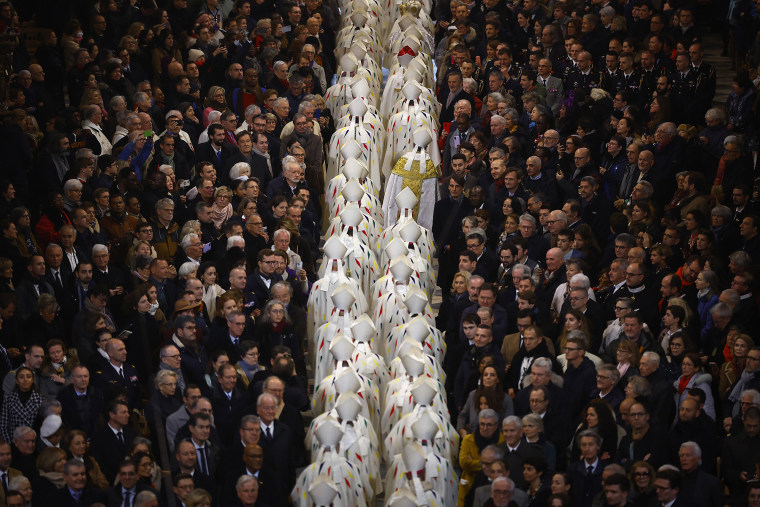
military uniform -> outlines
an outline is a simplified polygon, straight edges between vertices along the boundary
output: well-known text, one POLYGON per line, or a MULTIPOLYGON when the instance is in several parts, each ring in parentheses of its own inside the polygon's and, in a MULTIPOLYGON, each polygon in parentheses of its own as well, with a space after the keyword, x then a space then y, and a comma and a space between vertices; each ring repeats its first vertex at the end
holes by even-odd
POLYGON ((130 409, 138 408, 141 394, 141 384, 138 377, 138 373, 135 367, 125 362, 122 366, 123 376, 119 374, 115 367, 109 362, 108 366, 95 372, 95 383, 96 387, 106 394, 115 392, 120 389, 126 390, 127 396, 127 402, 130 409))
POLYGON ((697 91, 697 82, 699 75, 690 68, 687 72, 681 72, 677 71, 671 74, 671 80, 672 82, 669 94, 673 108, 674 121, 677 123, 687 123, 697 125, 699 119, 695 118, 696 108, 698 102, 697 91))
POLYGON ((573 70, 567 77, 565 84, 565 91, 567 95, 574 90, 580 88, 587 92, 594 88, 604 88, 606 80, 604 74, 596 70, 592 67, 589 71, 585 73, 578 69, 573 70))

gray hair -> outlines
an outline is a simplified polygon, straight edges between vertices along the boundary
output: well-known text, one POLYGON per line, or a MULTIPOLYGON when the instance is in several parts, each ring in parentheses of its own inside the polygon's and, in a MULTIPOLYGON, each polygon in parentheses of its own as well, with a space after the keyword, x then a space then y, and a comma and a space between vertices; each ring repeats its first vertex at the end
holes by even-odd
POLYGON ((755 389, 747 389, 741 393, 741 397, 748 395, 752 396, 754 406, 755 405, 759 405, 760 403, 760 391, 759 391, 755 389))
POLYGON ((226 249, 229 250, 237 246, 241 246, 238 244, 242 243, 242 247, 246 246, 245 245, 245 240, 240 236, 230 236, 227 240, 226 249))
POLYGON ((126 105, 126 99, 124 96, 120 95, 116 95, 109 100, 109 109, 113 110, 122 100, 126 105))
POLYGON ((535 218, 531 215, 529 213, 525 213, 519 217, 519 223, 526 222, 531 223, 534 227, 537 226, 537 222, 535 218))
POLYGON ((250 482, 256 483, 257 488, 259 483, 255 477, 247 474, 242 474, 236 482, 236 490, 240 490, 244 487, 250 482))
POLYGON ((173 377, 176 381, 178 377, 174 371, 163 369, 164 370, 159 370, 156 374, 154 378, 154 382, 156 389, 159 389, 161 385, 165 384, 167 380, 167 377, 173 377))
POLYGON ((498 147, 494 147, 490 149, 489 148, 488 154, 496 153, 498 156, 503 158, 506 154, 505 150, 502 148, 498 147))
POLYGON ((136 92, 133 96, 133 101, 136 105, 137 104, 144 102, 148 97, 147 93, 143 92, 136 92))
POLYGON ((731 216, 731 212, 730 208, 724 205, 719 204, 712 208, 711 213, 712 216, 716 216, 721 217, 725 220, 729 220, 731 216))
POLYGON ((517 110, 513 108, 509 108, 504 111, 503 116, 508 116, 516 123, 519 119, 519 115, 520 116, 517 110))
POLYGON ((313 108, 315 108, 313 104, 304 97, 304 98, 298 107, 298 113, 303 113, 309 108, 315 109, 313 108))
POLYGON ((216 110, 212 110, 209 114, 208 117, 209 125, 219 123, 221 118, 222 113, 221 112, 216 110))
POLYGON ((26 477, 22 475, 20 475, 10 478, 8 485, 8 489, 18 491, 28 484, 32 485, 31 484, 30 480, 26 477))
POLYGON ((530 274, 532 272, 531 271, 530 267, 524 264, 514 264, 512 267, 512 273, 514 273, 515 269, 519 269, 523 277, 530 274))
POLYGON ((276 99, 273 104, 273 107, 279 107, 283 105, 288 104, 288 99, 284 97, 280 97, 276 99))
POLYGON ((249 117, 254 116, 260 114, 261 109, 256 105, 250 105, 245 109, 244 113, 244 117, 249 117))
POLYGON ((687 448, 688 448, 692 449, 696 456, 700 458, 700 460, 702 456, 702 452, 701 448, 698 443, 697 443, 693 441, 686 441, 688 442, 683 442, 680 447, 680 449, 687 448))
POLYGON ((92 104, 85 107, 82 112, 82 115, 84 119, 88 120, 98 112, 101 111, 100 106, 93 104, 92 104))
POLYGON ((521 429, 523 425, 520 417, 514 415, 510 415, 510 416, 505 417, 502 422, 502 428, 505 427, 510 424, 514 424, 516 427, 521 429))
POLYGON ((487 98, 491 98, 492 99, 498 103, 499 102, 504 101, 504 97, 501 93, 497 92, 492 92, 488 94, 487 93, 487 98))
POLYGON ((613 379, 615 384, 619 383, 620 377, 620 373, 616 366, 609 364, 603 364, 597 371, 604 371, 609 372, 613 379))
POLYGON ((198 268, 198 265, 192 262, 188 261, 183 263, 178 270, 178 276, 183 279, 187 277, 187 276, 198 268))
POLYGON ((492 493, 495 485, 502 483, 509 487, 511 492, 514 492, 515 488, 515 484, 513 480, 505 476, 499 476, 494 478, 491 484, 491 489, 492 493))
POLYGON ((175 109, 171 110, 169 110, 165 115, 165 119, 167 120, 171 117, 177 117, 182 118, 183 116, 181 112, 175 109))
POLYGON ((551 373, 552 369, 552 364, 551 360, 545 357, 541 357, 534 360, 531 367, 536 366, 540 368, 544 368, 546 373, 551 373))
POLYGON ((293 288, 291 284, 285 281, 279 281, 274 284, 270 289, 270 294, 271 294, 277 289, 283 289, 283 288, 287 290, 291 297, 293 296, 293 288))
POLYGON ((587 429, 582 431, 578 434, 578 438, 577 440, 579 443, 581 439, 586 437, 590 437, 594 439, 597 445, 597 446, 601 446, 602 442, 602 438, 599 433, 595 430, 591 429, 587 429))
POLYGON ((506 121, 504 117, 499 115, 493 115, 490 121, 493 125, 493 123, 501 124, 502 125, 506 123, 506 121))
POLYGON ((169 208, 169 207, 173 209, 175 208, 175 204, 173 200, 167 197, 168 198, 163 198, 158 200, 155 205, 156 210, 160 209, 169 208))
POLYGON ((267 393, 263 393, 258 396, 256 404, 257 408, 259 407, 264 400, 268 398, 272 400, 275 404, 275 405, 279 404, 277 399, 274 395, 267 393))
POLYGON ((249 164, 245 162, 238 162, 231 167, 229 171, 229 176, 231 180, 237 179, 240 175, 241 171, 247 168, 250 175, 251 168, 249 164))
POLYGON ((746 269, 750 267, 752 263, 752 259, 748 253, 742 250, 734 252, 729 255, 729 260, 738 266, 746 269))
MULTIPOLYGON (((711 308, 710 312, 713 317, 718 316, 724 318, 730 318, 733 312, 732 308, 727 304, 723 302, 719 302, 711 308)), ((738 294, 735 290, 731 293, 736 295, 736 304, 738 304, 739 298, 738 294)), ((730 289, 726 289, 722 294, 727 294, 730 289)))
POLYGON ((100 244, 95 244, 92 248, 92 254, 93 256, 98 253, 104 252, 108 253, 108 248, 106 245, 100 244))
POLYGON ((260 420, 259 416, 251 414, 250 414, 243 416, 240 421, 240 425, 241 427, 245 424, 252 423, 256 425, 260 425, 260 420))
POLYGON ((587 290, 590 288, 590 280, 585 274, 579 273, 572 276, 569 283, 569 286, 574 288, 578 287, 587 290))
POLYGON ((635 185, 638 185, 642 187, 644 191, 644 192, 648 197, 652 196, 654 192, 654 188, 651 182, 645 180, 641 180, 635 185))
POLYGON ((78 160, 84 158, 93 158, 93 160, 95 156, 92 150, 88 148, 81 148, 75 152, 75 160, 78 160))
POLYGON ((281 228, 282 229, 277 229, 274 233, 272 237, 274 239, 279 235, 284 233, 285 234, 287 235, 288 239, 292 238, 290 233, 287 229, 281 228))
POLYGON ((143 490, 135 496, 133 503, 133 507, 141 507, 151 502, 158 501, 157 497, 152 491, 148 490, 143 490))
POLYGON ((73 190, 78 190, 82 188, 83 186, 81 182, 77 179, 70 179, 65 182, 63 188, 64 193, 67 193, 73 190))
POLYGON ((173 170, 173 168, 171 165, 167 164, 161 164, 158 169, 162 173, 166 175, 170 175, 173 170))
POLYGON ((539 428, 540 432, 544 430, 544 425, 543 420, 540 415, 531 413, 524 416, 522 420, 523 425, 532 424, 539 428))
POLYGON ((725 114, 722 108, 711 108, 706 111, 705 116, 705 120, 717 120, 725 123, 725 114))
POLYGON ((624 468, 620 465, 616 463, 612 463, 604 467, 604 471, 607 472, 617 474, 625 474, 626 472, 624 468))
POLYGON ((488 451, 493 453, 496 460, 503 460, 505 453, 502 448, 495 444, 490 444, 483 448, 482 453, 488 451))
POLYGON ((274 69, 272 70, 276 70, 280 67, 285 66, 287 69, 287 64, 283 61, 282 60, 278 60, 274 62, 272 68, 274 69))
POLYGON ((36 437, 36 431, 30 427, 28 426, 18 426, 13 432, 13 440, 15 441, 19 440, 26 434, 30 432, 34 433, 36 437))
POLYGON ((494 420, 498 421, 499 417, 497 413, 493 410, 493 409, 487 408, 479 411, 478 418, 480 420, 484 419, 487 420, 494 420))
POLYGON ((656 362, 659 366, 659 364, 661 360, 660 356, 656 352, 650 351, 645 351, 641 356, 640 362, 649 362, 647 363, 656 362))

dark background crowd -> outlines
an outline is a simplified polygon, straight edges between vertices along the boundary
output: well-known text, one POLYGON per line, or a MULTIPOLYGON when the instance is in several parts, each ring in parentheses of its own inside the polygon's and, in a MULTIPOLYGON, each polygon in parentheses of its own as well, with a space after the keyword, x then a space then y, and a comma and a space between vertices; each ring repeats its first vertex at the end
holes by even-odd
MULTIPOLYGON (((309 410, 306 301, 316 274, 323 223, 325 148, 336 128, 324 98, 336 74, 335 37, 341 19, 336 2, 141 0, 30 0, 0 3, 2 125, 0 129, 0 374, 4 380, 0 426, 0 500, 10 505, 285 505, 299 468, 309 462, 301 411, 309 410)), ((446 334, 447 396, 461 442, 460 505, 748 505, 759 506, 760 360, 756 267, 760 262, 757 162, 757 10, 750 1, 652 1, 436 1, 433 10, 443 198, 436 204, 433 225, 442 297, 437 324, 446 334), (704 58, 707 42, 723 47, 736 71, 726 103, 715 104, 717 72, 704 58), (501 475, 515 481, 503 493, 501 475)))

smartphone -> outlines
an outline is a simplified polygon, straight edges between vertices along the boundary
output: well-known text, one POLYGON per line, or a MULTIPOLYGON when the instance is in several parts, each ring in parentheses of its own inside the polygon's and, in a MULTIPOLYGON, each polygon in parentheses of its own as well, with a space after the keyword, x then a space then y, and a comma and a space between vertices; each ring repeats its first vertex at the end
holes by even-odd
POLYGON ((302 268, 303 270, 303 262, 299 261, 296 264, 296 272, 299 272, 302 268))

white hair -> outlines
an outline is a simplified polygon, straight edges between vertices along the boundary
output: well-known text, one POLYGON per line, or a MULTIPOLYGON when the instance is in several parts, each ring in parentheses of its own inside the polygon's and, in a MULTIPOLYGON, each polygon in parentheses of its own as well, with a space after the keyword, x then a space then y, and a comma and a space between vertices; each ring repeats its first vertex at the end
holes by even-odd
POLYGON ((108 248, 106 245, 100 244, 95 244, 92 248, 92 253, 93 257, 96 253, 104 252, 108 253, 108 248))
POLYGON ((696 456, 701 459, 702 455, 702 451, 701 448, 698 443, 697 443, 693 441, 688 441, 681 444, 680 449, 687 448, 688 448, 692 449, 696 456))
POLYGON ((227 239, 227 244, 226 249, 229 250, 234 247, 239 246, 244 247, 245 243, 244 239, 242 237, 238 236, 232 236, 227 239))
POLYGON ((238 162, 231 167, 229 172, 230 180, 234 180, 241 176, 240 175, 241 171, 247 168, 249 175, 251 169, 249 164, 245 162, 238 162))
POLYGON ((200 239, 197 233, 187 233, 182 239, 180 243, 180 245, 183 249, 183 250, 190 246, 190 242, 195 239, 200 239))
POLYGON ((219 123, 220 121, 221 116, 221 112, 216 110, 212 110, 209 114, 208 117, 209 125, 215 123, 219 123))
POLYGON ((286 229, 281 228, 281 229, 276 230, 273 235, 273 239, 277 237, 279 235, 283 234, 283 233, 287 235, 288 239, 290 239, 291 235, 289 231, 286 229))
POLYGON ((160 172, 166 175, 170 174, 170 172, 174 170, 173 169, 171 165, 166 164, 162 164, 158 168, 160 172))
POLYGON ((70 179, 65 182, 63 187, 64 193, 68 193, 72 190, 77 190, 82 188, 83 186, 81 182, 77 179, 70 179))
POLYGON ((178 270, 178 276, 181 278, 185 278, 192 272, 197 270, 198 265, 192 262, 188 261, 183 263, 178 270))
POLYGON ((165 115, 165 119, 167 120, 171 117, 177 117, 182 118, 183 116, 181 112, 177 110, 169 110, 165 115))
POLYGON ((571 277, 569 285, 573 287, 579 287, 588 290, 590 287, 590 282, 589 277, 581 273, 576 274, 571 277))

